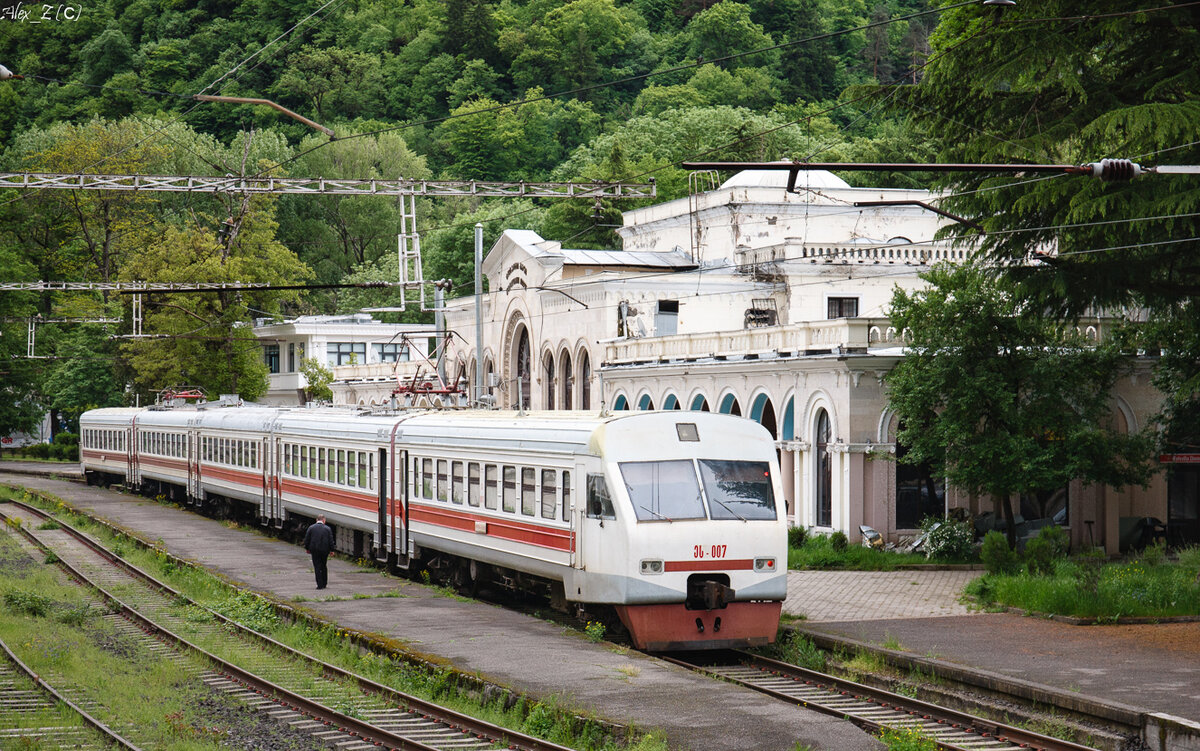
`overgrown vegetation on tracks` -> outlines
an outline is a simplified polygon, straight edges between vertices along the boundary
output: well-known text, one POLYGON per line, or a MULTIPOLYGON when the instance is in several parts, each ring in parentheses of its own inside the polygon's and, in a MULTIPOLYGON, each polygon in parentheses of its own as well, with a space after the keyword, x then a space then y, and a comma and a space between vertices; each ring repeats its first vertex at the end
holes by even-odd
MULTIPOLYGON (((615 739, 607 724, 581 715, 578 711, 551 701, 540 702, 516 697, 499 692, 479 694, 463 684, 452 670, 417 664, 400 656, 388 656, 362 650, 347 632, 334 625, 310 625, 304 622, 286 623, 264 599, 231 586, 203 570, 178 563, 159 546, 142 547, 73 511, 63 501, 0 485, 0 500, 13 498, 55 513, 58 518, 100 540, 110 549, 120 549, 123 558, 148 571, 199 604, 307 654, 403 692, 496 724, 585 751, 665 751, 666 743, 657 733, 637 734, 622 745, 615 739)), ((211 621, 211 615, 192 607, 188 616, 200 626, 211 621)), ((0 572, 0 587, 7 587, 6 572, 0 572)))

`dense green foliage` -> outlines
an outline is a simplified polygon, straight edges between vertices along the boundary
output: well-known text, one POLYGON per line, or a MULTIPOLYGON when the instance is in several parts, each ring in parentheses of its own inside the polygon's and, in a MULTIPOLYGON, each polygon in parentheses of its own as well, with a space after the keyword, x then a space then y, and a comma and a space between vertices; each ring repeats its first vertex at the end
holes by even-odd
MULTIPOLYGON (((87 5, 76 20, 10 24, 0 43, 0 62, 25 78, 0 82, 0 169, 11 171, 467 179, 496 180, 657 180, 660 198, 676 198, 687 191, 687 176, 676 163, 688 158, 749 159, 866 157, 912 146, 900 121, 881 116, 876 105, 835 101, 849 84, 917 80, 936 15, 890 20, 929 10, 928 0, 754 0, 713 3, 688 0, 404 0, 353 0, 322 8, 320 3, 135 0, 87 5), (196 102, 197 93, 270 99, 337 131, 336 141, 266 106, 196 102)), ((354 196, 285 196, 272 200, 141 192, 0 191, 0 278, 15 281, 243 281, 328 284, 397 278, 394 247, 404 211, 395 199, 354 196)), ((23 316, 119 319, 124 323, 92 326, 47 324, 39 327, 38 354, 58 359, 13 361, 0 386, 0 433, 30 426, 45 407, 68 419, 85 409, 153 398, 152 390, 187 385, 254 398, 266 387, 259 354, 245 324, 252 316, 343 311, 392 302, 380 289, 311 293, 307 295, 150 296, 146 301, 145 339, 119 342, 111 337, 131 333, 131 301, 125 295, 0 294, 5 362, 21 353, 23 316)), ((426 277, 471 286, 473 223, 484 221, 487 245, 505 228, 529 228, 579 247, 614 247, 619 211, 633 204, 450 199, 417 202, 426 277)))
MULTIPOLYGON (((925 76, 917 86, 889 92, 898 111, 908 113, 942 161, 1087 164, 1105 158, 1129 158, 1144 165, 1200 163, 1200 69, 1193 62, 1200 39, 1200 7, 1135 0, 1103 0, 1088 4, 1086 17, 1072 1, 1050 0, 1018 4, 990 20, 969 7, 947 10, 930 40, 933 53, 925 76)), ((958 192, 941 207, 981 223, 989 233, 981 238, 964 224, 954 231, 981 241, 984 252, 1036 307, 1072 317, 1099 305, 1115 311, 1145 306, 1150 322, 1143 348, 1165 348, 1156 376, 1159 387, 1169 395, 1167 442, 1177 446, 1200 446, 1200 311, 1194 300, 1200 289, 1200 267, 1194 261, 1200 242, 1200 176, 1148 175, 1129 182, 1106 182, 1080 177, 1031 178, 1027 175, 958 173, 946 177, 958 192), (1055 247, 1058 253, 1036 264, 1016 264, 1055 247)))
POLYGON ((929 464, 951 484, 966 492, 999 498, 1010 533, 1009 544, 1015 544, 1012 499, 1016 494, 1052 491, 1080 478, 1117 487, 1145 481, 1149 471, 1146 436, 1121 432, 1110 426, 1111 391, 1129 357, 1114 342, 1092 343, 1075 329, 1029 308, 1009 287, 995 282, 979 267, 939 265, 925 276, 932 286, 910 293, 898 289, 893 296, 892 322, 905 333, 911 350, 887 376, 889 403, 900 419, 896 438, 909 448, 903 461, 929 464))

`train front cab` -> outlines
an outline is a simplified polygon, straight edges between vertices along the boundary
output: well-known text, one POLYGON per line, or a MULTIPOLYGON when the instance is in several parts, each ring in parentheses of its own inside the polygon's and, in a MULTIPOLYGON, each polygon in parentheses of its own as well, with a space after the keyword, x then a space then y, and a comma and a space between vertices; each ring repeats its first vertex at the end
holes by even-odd
POLYGON ((579 471, 585 496, 579 524, 578 561, 593 599, 613 602, 636 647, 649 650, 708 649, 763 645, 774 641, 787 585, 786 516, 777 509, 783 494, 773 444, 767 431, 752 421, 724 415, 673 413, 646 414, 610 421, 598 433, 599 459, 582 458, 579 471))

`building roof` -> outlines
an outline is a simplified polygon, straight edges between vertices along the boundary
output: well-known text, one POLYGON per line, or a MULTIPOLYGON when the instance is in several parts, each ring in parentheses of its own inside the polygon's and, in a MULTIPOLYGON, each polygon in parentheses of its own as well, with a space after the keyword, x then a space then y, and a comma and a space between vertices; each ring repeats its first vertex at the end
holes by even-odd
MULTIPOLYGON (((738 187, 761 188, 776 188, 787 189, 789 172, 785 170, 745 170, 737 173, 720 185, 721 189, 738 187)), ((808 188, 827 189, 850 188, 849 184, 829 171, 823 170, 804 170, 799 173, 796 182, 796 188, 808 188)))
POLYGON ((673 269, 677 270, 694 269, 698 265, 689 255, 678 249, 664 252, 610 250, 560 249, 552 254, 564 257, 564 265, 585 266, 606 266, 673 269))

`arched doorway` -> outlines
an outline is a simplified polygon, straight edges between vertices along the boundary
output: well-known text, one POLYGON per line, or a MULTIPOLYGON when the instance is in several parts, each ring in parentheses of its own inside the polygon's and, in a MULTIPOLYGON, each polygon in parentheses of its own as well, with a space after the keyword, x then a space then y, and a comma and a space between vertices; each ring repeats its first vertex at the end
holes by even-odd
POLYGON ((525 326, 521 325, 515 339, 513 358, 515 374, 514 390, 512 397, 513 405, 524 409, 530 406, 532 374, 531 369, 531 354, 528 330, 525 326))
POLYGON ((831 423, 827 411, 821 408, 817 415, 815 426, 815 459, 816 463, 815 480, 815 512, 814 517, 815 525, 819 527, 832 527, 832 457, 830 451, 831 423))
POLYGON ((580 405, 581 409, 586 410, 591 409, 591 380, 592 374, 589 355, 587 351, 583 351, 580 355, 580 405))
POLYGON ((572 384, 574 380, 571 357, 569 353, 564 350, 560 356, 560 364, 559 368, 562 394, 561 407, 566 410, 570 410, 574 408, 572 384))
POLYGON ((556 374, 553 355, 548 351, 543 353, 544 409, 551 410, 555 409, 556 374))

